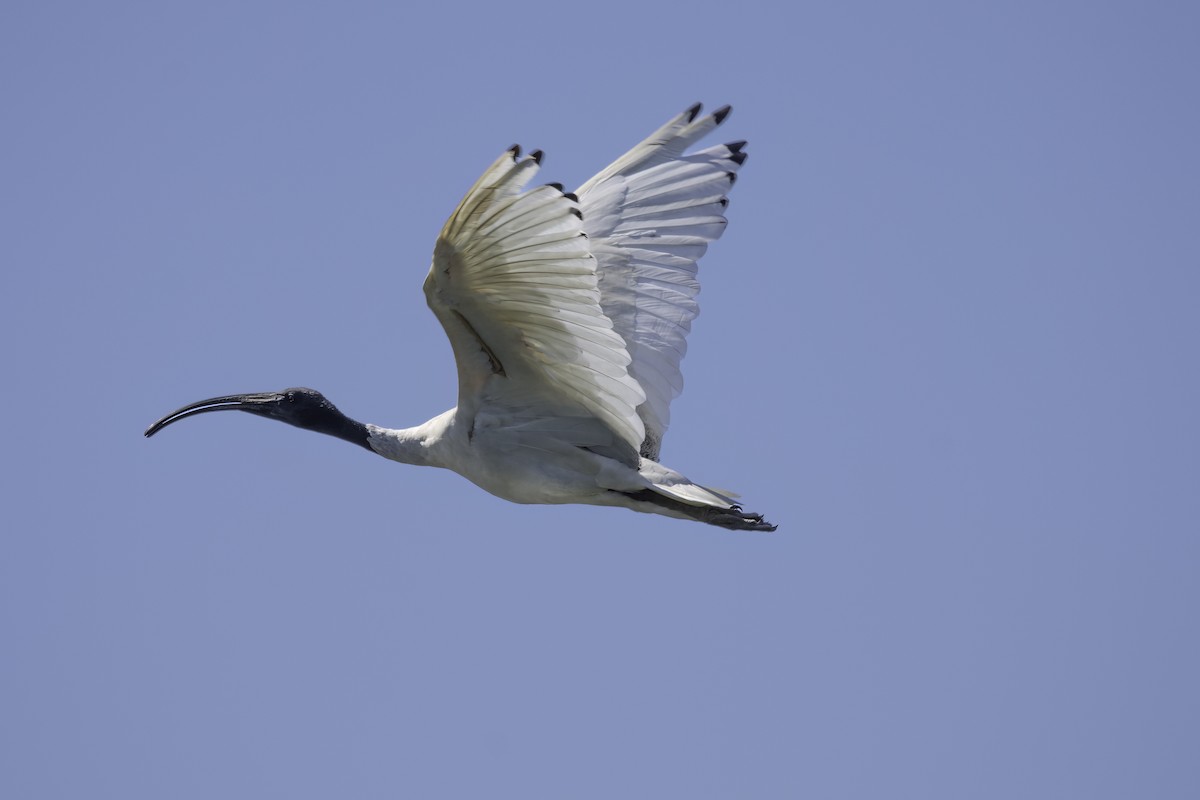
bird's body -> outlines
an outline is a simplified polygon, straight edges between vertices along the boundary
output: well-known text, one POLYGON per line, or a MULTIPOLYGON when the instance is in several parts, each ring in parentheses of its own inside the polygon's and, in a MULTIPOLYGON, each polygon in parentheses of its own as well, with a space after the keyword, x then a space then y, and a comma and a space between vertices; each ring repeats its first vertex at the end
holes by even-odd
MULTIPOLYGON (((575 444, 559 435, 526 431, 500 420, 479 424, 479 418, 455 408, 414 429, 395 431, 368 426, 371 448, 379 454, 397 461, 451 469, 492 494, 512 502, 527 504, 598 503, 597 499, 610 492, 602 486, 604 473, 618 471, 611 459, 575 444), (472 420, 476 422, 474 432, 470 431, 472 420)), ((613 489, 636 488, 626 478, 622 485, 613 485, 613 489)))
POLYGON ((441 231, 424 288, 428 304, 447 332, 458 367, 458 406, 412 429, 390 429, 351 421, 314 390, 219 397, 184 407, 154 424, 146 435, 188 415, 222 409, 244 410, 343 438, 394 461, 451 469, 496 496, 518 503, 611 505, 741 529, 774 530, 759 515, 744 513, 728 494, 700 486, 657 462, 672 400, 683 387, 679 367, 697 305, 696 261, 724 229, 725 195, 745 157, 743 141, 685 154, 686 148, 725 120, 728 106, 700 119, 698 104, 671 121, 571 195, 556 184, 524 189, 541 164, 540 150, 523 158, 515 146, 499 158, 469 191, 441 231))

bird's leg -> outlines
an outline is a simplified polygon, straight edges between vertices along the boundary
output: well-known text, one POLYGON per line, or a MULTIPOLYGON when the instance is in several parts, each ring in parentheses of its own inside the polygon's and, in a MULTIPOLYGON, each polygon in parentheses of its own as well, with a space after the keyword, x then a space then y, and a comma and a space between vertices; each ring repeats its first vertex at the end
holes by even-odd
POLYGON ((735 506, 729 509, 705 508, 700 517, 701 521, 730 529, 763 531, 770 532, 775 530, 778 526, 765 522, 762 514, 743 512, 740 506, 735 506))

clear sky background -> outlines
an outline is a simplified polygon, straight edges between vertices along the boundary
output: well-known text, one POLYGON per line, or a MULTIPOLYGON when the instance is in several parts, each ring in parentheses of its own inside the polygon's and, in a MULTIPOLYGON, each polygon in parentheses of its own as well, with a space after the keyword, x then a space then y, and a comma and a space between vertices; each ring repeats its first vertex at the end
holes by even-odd
POLYGON ((0 543, 0 796, 7 798, 1104 798, 1200 796, 1200 379, 1200 14, 1191 3, 615 3, 6 3, 0 14, 0 316, 5 420, 0 543), (420 291, 438 228, 477 175, 511 142, 547 151, 541 178, 576 185, 695 100, 736 107, 717 140, 749 139, 749 159, 731 198, 729 231, 701 262, 704 293, 662 460, 699 481, 732 488, 781 527, 775 535, 740 533, 614 509, 510 506, 450 473, 395 465, 341 442, 243 415, 205 415, 143 440, 146 425, 181 404, 219 394, 312 385, 357 419, 393 426, 415 425, 455 403, 452 354, 420 291))

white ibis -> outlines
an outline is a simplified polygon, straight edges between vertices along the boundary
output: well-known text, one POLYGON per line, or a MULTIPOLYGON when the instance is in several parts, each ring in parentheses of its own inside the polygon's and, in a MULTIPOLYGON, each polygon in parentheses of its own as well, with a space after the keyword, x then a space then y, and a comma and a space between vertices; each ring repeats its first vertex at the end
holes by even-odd
POLYGON ((344 415, 318 391, 305 388, 211 398, 178 409, 147 428, 147 438, 175 421, 209 411, 240 410, 341 438, 397 462, 449 468, 493 494, 516 503, 578 503, 620 507, 742 530, 775 531, 759 514, 744 512, 729 493, 696 484, 657 461, 669 418, 669 404, 682 390, 680 363, 697 306, 697 261, 725 229, 726 195, 746 157, 744 141, 684 152, 728 117, 730 106, 701 117, 698 103, 670 121, 571 194, 555 183, 524 190, 541 165, 541 150, 522 156, 518 145, 505 152, 470 189, 439 234, 424 289, 427 301, 449 338, 458 367, 458 406, 414 428, 392 429, 361 423, 344 415))

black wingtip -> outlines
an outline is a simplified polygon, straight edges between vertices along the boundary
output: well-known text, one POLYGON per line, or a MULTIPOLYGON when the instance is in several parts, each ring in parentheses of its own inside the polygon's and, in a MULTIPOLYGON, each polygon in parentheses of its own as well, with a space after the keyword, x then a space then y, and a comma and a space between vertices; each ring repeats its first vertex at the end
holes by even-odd
POLYGON ((510 154, 514 161, 520 157, 521 152, 521 148, 519 144, 514 144, 506 151, 510 154))
POLYGON ((685 112, 688 116, 688 122, 690 123, 694 121, 702 109, 702 103, 698 102, 688 108, 685 112))
POLYGON ((577 207, 573 207, 569 209, 571 213, 581 220, 583 219, 583 215, 581 210, 577 207))
POLYGON ((726 171, 726 175, 731 185, 735 183, 737 178, 737 174, 731 171, 726 171))
POLYGON ((744 152, 734 152, 730 154, 729 159, 730 160, 739 165, 743 164, 747 158, 748 154, 744 152))
POLYGON ((568 193, 564 192, 564 197, 565 197, 573 202, 578 202, 578 198, 576 194, 572 193, 568 193))
POLYGON ((563 184, 554 182, 545 184, 545 185, 554 189, 559 192, 563 192, 563 184))
POLYGON ((544 154, 542 150, 538 149, 531 152, 529 156, 536 164, 540 165, 542 161, 544 154))
POLYGON ((731 105, 726 105, 716 110, 712 115, 714 120, 717 125, 719 125, 728 117, 732 110, 731 105))
POLYGON ((747 141, 743 140, 726 143, 725 146, 733 153, 740 153, 747 146, 747 141))

